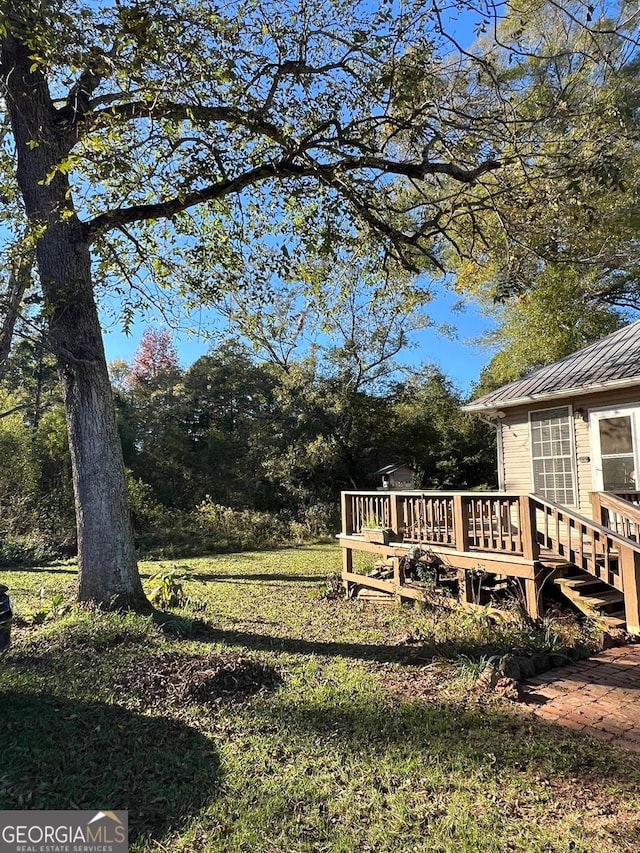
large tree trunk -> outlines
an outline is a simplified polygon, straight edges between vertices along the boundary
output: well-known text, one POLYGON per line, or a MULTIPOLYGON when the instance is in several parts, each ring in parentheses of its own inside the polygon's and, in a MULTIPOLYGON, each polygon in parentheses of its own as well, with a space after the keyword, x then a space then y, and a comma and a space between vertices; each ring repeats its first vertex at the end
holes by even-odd
POLYGON ((56 354, 62 385, 71 454, 78 537, 79 574, 79 600, 96 602, 103 606, 142 608, 147 604, 138 574, 128 504, 122 450, 116 424, 114 406, 90 275, 90 258, 88 248, 79 236, 72 240, 57 228, 50 228, 40 242, 37 253, 39 270, 46 302, 49 308, 49 333, 52 346, 56 354))
POLYGON ((69 129, 53 105, 44 76, 34 65, 24 42, 10 34, 2 42, 2 77, 16 145, 18 182, 30 222, 40 234, 36 247, 36 258, 49 326, 49 340, 56 357, 62 385, 72 462, 79 555, 79 600, 109 607, 149 608, 143 592, 136 563, 122 454, 91 277, 91 262, 85 229, 74 212, 66 170, 57 168, 65 161, 73 144, 69 129))

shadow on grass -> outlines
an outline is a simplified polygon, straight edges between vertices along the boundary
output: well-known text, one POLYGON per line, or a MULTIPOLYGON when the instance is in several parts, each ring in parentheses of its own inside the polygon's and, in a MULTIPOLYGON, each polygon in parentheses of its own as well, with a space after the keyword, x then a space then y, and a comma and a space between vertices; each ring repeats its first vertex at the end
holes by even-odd
POLYGON ((256 651, 265 651, 298 655, 314 655, 343 658, 381 663, 399 663, 415 666, 422 666, 435 660, 454 660, 463 654, 474 658, 494 654, 505 654, 510 648, 481 642, 448 640, 443 642, 432 642, 421 645, 387 645, 380 643, 360 643, 298 639, 243 631, 218 629, 201 620, 195 620, 188 638, 203 642, 220 643, 231 646, 237 646, 256 651))
POLYGON ((407 647, 376 644, 316 641, 268 635, 242 631, 217 629, 207 623, 198 620, 194 624, 191 638, 201 642, 221 643, 230 646, 236 646, 255 651, 263 651, 301 655, 316 655, 334 657, 340 657, 384 663, 395 662, 412 662, 424 664, 424 660, 409 661, 407 647))
POLYGON ((66 564, 62 565, 53 564, 47 565, 15 565, 0 567, 0 575, 15 573, 39 573, 62 574, 70 574, 77 575, 78 570, 76 565, 70 565, 66 564))
POLYGON ((219 787, 219 759, 209 740, 183 723, 159 717, 144 717, 116 706, 43 694, 2 692, 0 696, 2 744, 2 765, 0 771, 0 809, 129 809, 130 838, 148 836, 158 838, 191 817, 215 798, 219 787))
POLYGON ((448 702, 401 701, 391 698, 331 695, 294 703, 281 698, 263 704, 261 709, 266 730, 273 725, 293 739, 299 736, 326 739, 327 747, 349 755, 379 757, 391 750, 395 761, 424 761, 425 765, 436 766, 443 774, 479 771, 495 779, 495 774, 534 773, 542 777, 584 782, 599 788, 602 782, 618 784, 635 795, 640 778, 640 758, 555 725, 495 706, 464 707, 448 702))
POLYGON ((205 582, 246 582, 277 583, 284 582, 307 583, 319 583, 323 581, 325 576, 321 574, 311 575, 301 575, 270 573, 256 573, 234 574, 221 573, 219 574, 203 574, 199 573, 189 578, 190 581, 205 582))

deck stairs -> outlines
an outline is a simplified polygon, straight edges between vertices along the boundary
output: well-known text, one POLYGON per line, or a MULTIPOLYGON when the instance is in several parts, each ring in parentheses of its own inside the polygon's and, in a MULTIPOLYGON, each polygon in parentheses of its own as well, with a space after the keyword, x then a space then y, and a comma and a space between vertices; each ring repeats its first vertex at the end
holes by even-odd
POLYGON ((567 566, 569 574, 556 576, 553 581, 559 588, 563 594, 576 608, 606 630, 617 629, 625 630, 626 624, 623 593, 606 583, 586 572, 567 566))
MULTIPOLYGON (((615 546, 609 549, 606 558, 597 555, 592 548, 593 541, 588 537, 582 539, 574 562, 566 558, 573 555, 573 549, 563 549, 566 555, 563 559, 556 553, 540 554, 541 562, 553 569, 552 576, 553 582, 567 599, 580 611, 606 630, 626 629, 626 621, 619 552, 615 546)), ((602 493, 601 498, 606 497, 610 512, 605 511, 602 515, 602 523, 622 539, 637 546, 640 530, 640 508, 607 493, 602 493)))

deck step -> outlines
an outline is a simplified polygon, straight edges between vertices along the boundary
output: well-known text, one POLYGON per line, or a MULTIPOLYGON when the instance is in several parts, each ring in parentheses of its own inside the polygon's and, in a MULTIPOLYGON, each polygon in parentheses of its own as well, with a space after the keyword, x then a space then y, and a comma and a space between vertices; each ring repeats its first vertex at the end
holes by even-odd
POLYGON ((580 576, 569 576, 556 578, 555 583, 562 587, 566 586, 572 589, 582 589, 603 583, 599 579, 594 576, 585 577, 584 574, 580 576))
POLYGON ((616 603, 624 603, 624 595, 617 590, 613 589, 593 594, 585 595, 581 596, 583 601, 589 605, 594 606, 610 605, 616 603))
POLYGON ((574 605, 580 611, 600 625, 602 630, 625 629, 624 595, 616 589, 599 579, 586 572, 578 571, 573 566, 573 572, 568 575, 554 578, 554 583, 574 605))
POLYGON ((359 586, 355 592, 355 598, 360 601, 364 601, 387 605, 396 605, 396 600, 393 594, 380 590, 359 586))
POLYGON ((575 570, 575 565, 567 560, 563 557, 550 553, 541 552, 539 556, 539 561, 547 566, 552 567, 555 569, 570 569, 575 570))
POLYGON ((605 624, 610 629, 626 630, 626 621, 624 614, 620 615, 616 614, 608 614, 601 617, 599 621, 605 624))

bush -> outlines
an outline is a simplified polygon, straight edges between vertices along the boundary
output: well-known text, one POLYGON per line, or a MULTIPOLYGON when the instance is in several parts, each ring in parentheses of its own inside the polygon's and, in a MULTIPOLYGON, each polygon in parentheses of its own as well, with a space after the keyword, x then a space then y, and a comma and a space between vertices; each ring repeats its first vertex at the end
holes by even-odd
POLYGON ((35 534, 28 536, 10 536, 0 539, 0 567, 39 565, 50 562, 64 556, 55 545, 35 534))
POLYGON ((153 503, 146 485, 134 480, 134 500, 132 509, 138 547, 144 552, 166 557, 271 548, 313 541, 334 531, 329 527, 331 514, 328 508, 312 507, 302 520, 295 519, 286 511, 275 513, 250 509, 235 509, 218 504, 208 498, 189 512, 176 509, 169 509, 153 503))
POLYGON ((140 479, 135 479, 127 469, 127 491, 132 523, 135 531, 142 531, 149 527, 162 526, 165 522, 169 511, 155 499, 152 487, 140 479))

